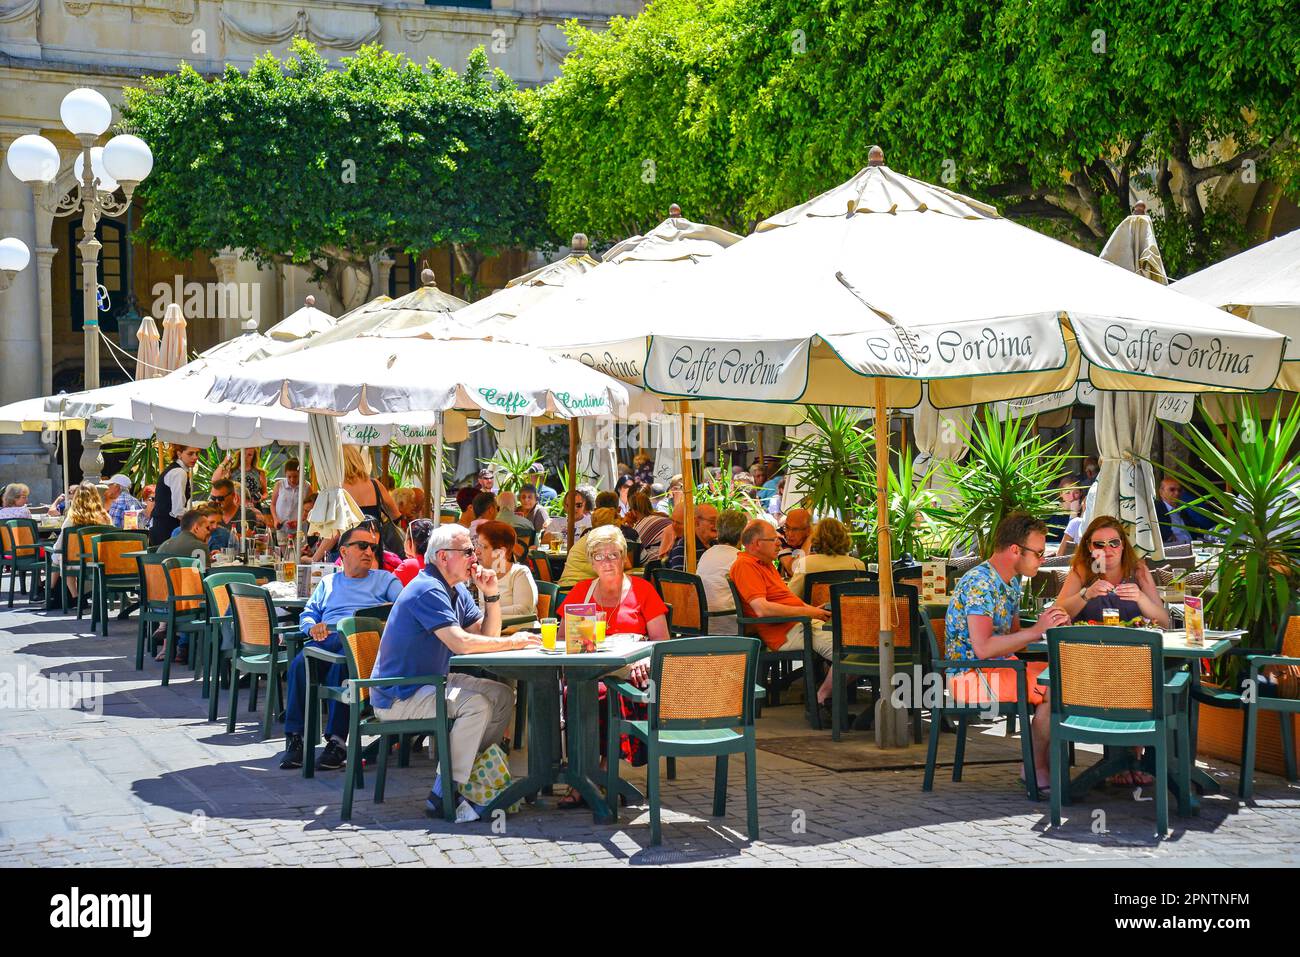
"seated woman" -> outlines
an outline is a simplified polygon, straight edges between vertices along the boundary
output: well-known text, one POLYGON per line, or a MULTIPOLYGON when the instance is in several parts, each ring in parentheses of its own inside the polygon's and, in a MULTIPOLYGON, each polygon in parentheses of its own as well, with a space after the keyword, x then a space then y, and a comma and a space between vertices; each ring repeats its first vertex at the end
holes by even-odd
POLYGON ((393 571, 404 587, 410 583, 423 568, 426 562, 425 555, 430 536, 435 526, 432 520, 424 518, 412 519, 406 530, 405 541, 405 558, 393 571))
MULTIPOLYGON (((53 549, 54 557, 52 568, 57 569, 61 561, 60 556, 66 547, 67 528, 75 526, 98 525, 111 526, 112 524, 100 494, 95 485, 83 484, 75 487, 56 543, 53 549)), ((60 579, 56 570, 51 572, 51 585, 48 594, 57 596, 57 583, 60 579)), ((71 577, 67 582, 69 592, 75 599, 78 591, 79 580, 71 577)))
MULTIPOLYGON (((514 561, 514 551, 517 538, 513 528, 509 524, 499 521, 484 521, 477 527, 475 545, 479 564, 496 572, 499 588, 500 611, 503 622, 523 617, 536 618, 538 590, 528 566, 514 561)), ((480 610, 486 610, 483 595, 478 595, 480 610)))
MULTIPOLYGON (((625 575, 626 542, 618 526, 611 524, 592 529, 584 538, 596 575, 594 579, 579 582, 570 591, 560 609, 560 618, 571 605, 594 604, 606 614, 606 635, 626 634, 642 635, 652 642, 669 638, 666 605, 650 583, 639 577, 625 575)), ((614 676, 644 688, 649 675, 649 663, 642 660, 614 676)), ((645 763, 644 749, 624 735, 621 746, 622 756, 637 766, 645 763)), ((602 767, 605 763, 606 712, 603 704, 599 707, 602 767)), ((583 806, 586 802, 575 789, 560 802, 559 807, 569 808, 583 806)), ((628 718, 644 717, 644 707, 623 702, 624 714, 628 718)), ((606 690, 602 682, 598 692, 600 700, 604 701, 606 690)))
POLYGON ((623 540, 625 556, 627 538, 618 522, 616 508, 597 508, 592 515, 591 529, 583 534, 574 543, 568 554, 559 582, 562 588, 573 586, 582 581, 591 579, 597 575, 597 570, 591 559, 590 552, 591 544, 588 540, 592 531, 602 527, 614 526, 620 530, 620 536, 623 540))
POLYGON ((848 554, 851 544, 851 538, 847 527, 835 518, 827 517, 818 522, 811 533, 809 553, 796 559, 793 564, 793 574, 789 584, 790 589, 801 601, 807 601, 808 597, 804 592, 805 575, 829 571, 865 571, 864 562, 848 554))
MULTIPOLYGON (((1104 609, 1117 608, 1121 622, 1140 617, 1150 619, 1157 628, 1169 628, 1170 616, 1159 595, 1155 582, 1145 562, 1138 557, 1120 520, 1112 516, 1097 516, 1089 525, 1083 534, 1055 603, 1076 621, 1101 621, 1104 609)), ((1140 771, 1116 774, 1107 782, 1119 786, 1148 786, 1155 782, 1152 776, 1140 771)))
POLYGON ((242 470, 245 484, 247 507, 260 511, 260 507, 268 489, 268 475, 259 463, 259 449, 251 447, 243 448, 243 469, 240 468, 238 451, 230 451, 212 473, 211 478, 212 483, 227 479, 235 483, 239 482, 242 470))

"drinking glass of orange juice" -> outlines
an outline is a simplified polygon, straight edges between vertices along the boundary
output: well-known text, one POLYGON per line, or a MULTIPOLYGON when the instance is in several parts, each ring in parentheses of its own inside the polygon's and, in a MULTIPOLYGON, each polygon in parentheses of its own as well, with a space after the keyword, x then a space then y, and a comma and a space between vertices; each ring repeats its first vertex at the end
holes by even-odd
POLYGON ((607 614, 602 611, 596 613, 595 626, 595 642, 597 646, 601 646, 604 642, 606 637, 607 621, 607 614))
POLYGON ((550 651, 555 650, 558 625, 558 619, 549 617, 541 620, 541 635, 542 647, 546 650, 550 651))

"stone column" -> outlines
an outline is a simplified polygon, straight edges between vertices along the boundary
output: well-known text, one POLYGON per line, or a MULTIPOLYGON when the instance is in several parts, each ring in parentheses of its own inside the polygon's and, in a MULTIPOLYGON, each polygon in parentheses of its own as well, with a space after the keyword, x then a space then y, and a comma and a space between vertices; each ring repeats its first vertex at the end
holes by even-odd
MULTIPOLYGON (((210 259, 217 273, 219 283, 232 283, 236 281, 236 268, 239 260, 234 250, 226 247, 210 259)), ((237 336, 241 333, 241 324, 237 315, 231 314, 228 309, 226 314, 219 317, 218 336, 219 341, 223 342, 237 336)))
POLYGON ((372 286, 368 297, 372 299, 388 293, 391 271, 395 262, 393 257, 386 255, 380 255, 372 258, 372 286))
MULTIPOLYGON (((38 267, 41 244, 37 240, 34 202, 30 189, 11 174, 6 163, 0 172, 0 236, 17 238, 24 243, 32 254, 32 259, 24 270, 16 275, 8 289, 0 293, 0 405, 43 394, 38 267)), ((0 437, 0 485, 17 480, 32 485, 34 494, 46 474, 47 452, 39 442, 39 432, 0 437)), ((30 128, 0 126, 0 154, 19 136, 36 131, 30 128)))
POLYGON ((41 368, 41 394, 48 395, 53 394, 52 381, 53 349, 52 338, 52 263, 58 248, 51 245, 42 245, 37 248, 35 259, 39 293, 41 368))

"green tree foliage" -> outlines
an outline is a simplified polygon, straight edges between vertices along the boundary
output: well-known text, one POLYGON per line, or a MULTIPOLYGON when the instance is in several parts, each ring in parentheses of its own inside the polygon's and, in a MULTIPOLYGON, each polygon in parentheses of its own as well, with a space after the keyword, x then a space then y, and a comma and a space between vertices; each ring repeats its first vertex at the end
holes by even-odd
POLYGON ((267 53, 244 74, 232 67, 210 82, 185 64, 174 74, 146 79, 142 88, 125 90, 124 124, 151 144, 156 167, 140 189, 146 201, 143 228, 150 241, 174 256, 185 259, 198 250, 243 247, 261 263, 312 264, 342 302, 342 275, 352 268, 364 294, 369 288, 369 257, 386 252, 419 250, 454 243, 463 272, 471 272, 486 254, 509 246, 545 243, 543 190, 535 177, 539 160, 529 144, 518 92, 503 71, 490 69, 483 49, 474 50, 462 75, 431 61, 423 67, 374 44, 332 67, 308 42, 298 39, 284 62, 267 53))
POLYGON ((995 202, 1005 214, 1094 250, 1128 211, 1132 186, 1144 186, 1162 199, 1166 263, 1176 276, 1218 259, 1235 239, 1229 209, 1209 203, 1201 191, 1218 177, 1238 177, 1243 185, 1270 177, 1292 195, 1300 194, 1300 170, 1294 137, 1300 112, 1300 37, 1291 0, 1203 0, 1155 5, 1145 0, 948 1, 904 5, 876 0, 654 0, 640 16, 597 34, 570 26, 571 55, 560 79, 532 99, 534 126, 543 153, 542 176, 550 186, 550 216, 557 229, 618 236, 661 219, 668 201, 680 201, 687 216, 737 228, 818 194, 862 168, 870 144, 880 143, 894 169, 995 202), (645 182, 644 161, 654 160, 654 180, 645 182))

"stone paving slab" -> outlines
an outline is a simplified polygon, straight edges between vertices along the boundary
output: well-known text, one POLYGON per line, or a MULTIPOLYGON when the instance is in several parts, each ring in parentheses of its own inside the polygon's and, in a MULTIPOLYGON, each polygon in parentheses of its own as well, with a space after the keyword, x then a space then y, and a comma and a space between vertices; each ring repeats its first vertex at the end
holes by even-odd
MULTIPOLYGON (((548 797, 503 820, 458 826, 424 817, 423 803, 435 771, 426 753, 414 754, 410 769, 390 768, 385 802, 376 805, 369 790, 357 794, 352 823, 340 822, 341 772, 321 772, 311 781, 277 767, 283 739, 259 740, 259 715, 241 712, 235 734, 225 734, 226 697, 222 696, 218 725, 206 722, 206 702, 187 668, 176 669, 169 688, 159 687, 160 666, 148 661, 143 672, 134 671, 135 622, 112 622, 108 639, 91 635, 88 620, 20 608, 0 614, 0 703, 0 866, 550 866, 702 865, 713 866, 1008 866, 1286 866, 1300 863, 1300 788, 1261 774, 1253 806, 1238 805, 1235 767, 1204 766, 1222 782, 1223 794, 1205 797, 1199 816, 1173 819, 1170 838, 1156 843, 1151 796, 1118 789, 1097 790, 1067 811, 1065 827, 1049 830, 1047 805, 1029 803, 1017 784, 1015 763, 969 766, 959 784, 941 770, 932 793, 922 793, 920 769, 835 772, 761 749, 758 756, 760 839, 751 843, 744 834, 744 761, 731 761, 727 817, 711 818, 713 762, 679 760, 679 779, 664 783, 664 844, 649 847, 647 808, 627 808, 619 825, 595 826, 586 811, 559 811, 548 797), (92 669, 103 672, 102 713, 42 705, 32 688, 53 689, 60 673, 92 669)), ((803 729, 800 704, 765 709, 759 736, 778 739, 819 733, 803 729)), ((980 748, 1017 755, 1019 742, 991 730, 980 748)), ((630 770, 628 779, 644 785, 644 770, 630 770)))

